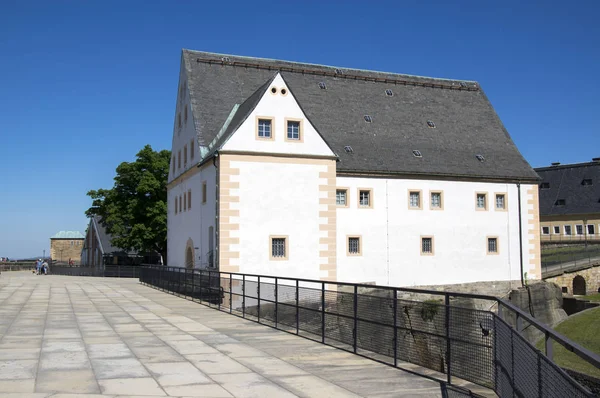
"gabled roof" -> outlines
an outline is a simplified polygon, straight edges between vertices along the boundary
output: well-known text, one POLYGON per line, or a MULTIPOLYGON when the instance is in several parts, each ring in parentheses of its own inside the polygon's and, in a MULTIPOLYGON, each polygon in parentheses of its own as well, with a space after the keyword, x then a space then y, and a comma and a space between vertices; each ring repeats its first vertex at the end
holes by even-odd
POLYGON ((223 126, 225 129, 223 132, 219 131, 217 135, 209 145, 210 146, 208 156, 221 148, 230 137, 241 125, 245 121, 255 108, 270 85, 275 77, 275 75, 273 75, 260 87, 241 104, 233 104, 236 106, 234 114, 227 118, 228 124, 223 126))
POLYGON ((85 237, 78 231, 60 231, 53 236, 49 239, 84 239, 85 237))
POLYGON ((554 166, 535 169, 542 179, 539 192, 540 216, 580 214, 600 213, 600 161, 554 166), (559 204, 558 200, 564 200, 564 205, 559 204), (591 185, 586 185, 590 182, 585 180, 591 180, 591 185))
POLYGON ((111 244, 112 236, 106 232, 106 228, 102 225, 100 216, 94 216, 91 221, 96 231, 98 238, 100 242, 103 255, 107 255, 117 253, 138 254, 134 251, 127 251, 114 246, 111 244))
MULTIPOLYGON (((338 172, 357 173, 399 173, 431 176, 510 180, 537 181, 537 175, 519 152, 479 85, 474 82, 430 78, 265 59, 183 50, 183 61, 187 73, 192 109, 200 145, 207 147, 221 130, 236 104, 245 104, 278 70, 307 117, 339 157, 338 172), (412 150, 419 150, 422 154, 421 159, 414 156, 412 150), (372 116, 372 123, 365 122, 364 115, 372 116), (435 122, 435 128, 428 127, 427 120, 435 122), (478 154, 484 155, 485 161, 476 160, 478 154), (343 149, 350 145, 353 150, 350 154, 343 149), (387 89, 392 89, 393 96, 385 95, 387 89), (319 88, 319 82, 325 83, 326 89, 319 88)), ((239 107, 229 125, 238 117, 239 107)))

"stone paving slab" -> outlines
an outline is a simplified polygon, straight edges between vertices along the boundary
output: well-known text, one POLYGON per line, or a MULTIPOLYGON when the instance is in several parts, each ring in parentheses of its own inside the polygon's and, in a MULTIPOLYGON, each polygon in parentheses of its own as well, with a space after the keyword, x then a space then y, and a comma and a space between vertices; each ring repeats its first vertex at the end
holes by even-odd
POLYGON ((349 353, 229 315, 143 285, 136 280, 124 279, 58 276, 39 276, 26 272, 6 272, 0 275, 0 397, 70 398, 175 396, 180 397, 282 397, 441 397, 439 383, 349 353))

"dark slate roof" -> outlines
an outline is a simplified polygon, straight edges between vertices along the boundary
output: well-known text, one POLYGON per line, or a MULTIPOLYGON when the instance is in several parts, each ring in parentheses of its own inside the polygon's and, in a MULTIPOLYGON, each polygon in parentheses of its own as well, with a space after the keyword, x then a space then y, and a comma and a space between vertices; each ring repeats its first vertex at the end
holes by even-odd
POLYGON ((542 179, 539 192, 540 212, 540 216, 580 214, 600 213, 600 161, 593 162, 564 165, 539 168, 535 169, 542 179), (565 199, 565 206, 557 206, 556 201, 560 199, 565 199), (592 179, 592 185, 582 185, 584 179, 592 179), (549 189, 542 189, 543 183, 549 183, 549 189))
POLYGON ((98 237, 102 246, 103 254, 106 255, 118 253, 137 254, 137 252, 133 251, 126 251, 116 247, 111 244, 112 236, 108 234, 105 228, 102 224, 100 216, 94 216, 93 219, 94 224, 95 224, 98 237))
POLYGON ((237 108, 231 119, 226 127, 224 132, 222 132, 220 136, 216 137, 216 140, 211 148, 209 148, 209 155, 222 147, 228 139, 243 123, 256 107, 263 95, 269 87, 276 75, 275 74, 260 87, 237 108))
POLYGON ((221 129, 236 104, 242 104, 279 71, 307 117, 339 157, 337 171, 361 173, 394 173, 473 178, 522 180, 535 181, 538 177, 519 152, 482 90, 476 82, 457 81, 342 68, 319 65, 183 50, 183 60, 187 73, 193 113, 200 145, 209 145, 221 129), (412 150, 421 150, 422 158, 413 157, 412 150), (364 115, 372 115, 373 123, 365 123, 364 115), (483 163, 476 159, 477 153, 486 157, 483 163), (437 128, 428 128, 427 120, 433 121, 437 128), (353 147, 353 153, 345 153, 344 146, 353 147), (393 96, 386 96, 385 89, 393 89, 393 96), (319 82, 326 82, 327 90, 319 88, 319 82))

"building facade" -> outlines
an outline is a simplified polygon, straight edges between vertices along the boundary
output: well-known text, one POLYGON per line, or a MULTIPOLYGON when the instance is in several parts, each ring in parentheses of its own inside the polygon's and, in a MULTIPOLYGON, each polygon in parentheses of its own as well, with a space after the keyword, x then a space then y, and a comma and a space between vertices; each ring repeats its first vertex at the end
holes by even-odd
POLYGON ((542 179, 539 186, 540 205, 541 237, 542 242, 573 243, 590 241, 591 242, 600 242, 600 158, 594 158, 591 162, 561 165, 555 162, 552 166, 535 169, 542 179))
POLYGON ((98 269, 104 269, 106 265, 128 265, 149 264, 160 264, 160 256, 155 253, 141 253, 131 250, 125 250, 115 247, 112 243, 112 237, 101 222, 101 218, 97 216, 92 216, 90 220, 81 252, 81 264, 85 266, 92 267, 98 269))
POLYGON ((540 278, 538 192, 537 175, 522 157, 477 83, 418 77, 183 50, 182 56, 168 189, 168 265, 267 275, 403 286, 519 279, 525 271, 530 278, 540 278))
POLYGON ((50 256, 52 260, 61 263, 68 263, 70 260, 76 264, 81 264, 81 252, 84 240, 84 236, 78 231, 61 231, 50 237, 50 256))

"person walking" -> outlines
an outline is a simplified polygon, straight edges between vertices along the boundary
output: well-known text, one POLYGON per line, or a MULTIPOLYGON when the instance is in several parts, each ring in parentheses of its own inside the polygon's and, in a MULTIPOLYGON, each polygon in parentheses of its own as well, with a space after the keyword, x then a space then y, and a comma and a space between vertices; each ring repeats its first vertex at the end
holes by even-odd
POLYGON ((41 265, 42 263, 41 259, 38 259, 36 262, 36 274, 39 275, 40 273, 41 265))
POLYGON ((42 268, 44 276, 45 275, 49 274, 48 273, 49 267, 48 269, 48 264, 45 260, 42 264, 42 268))

